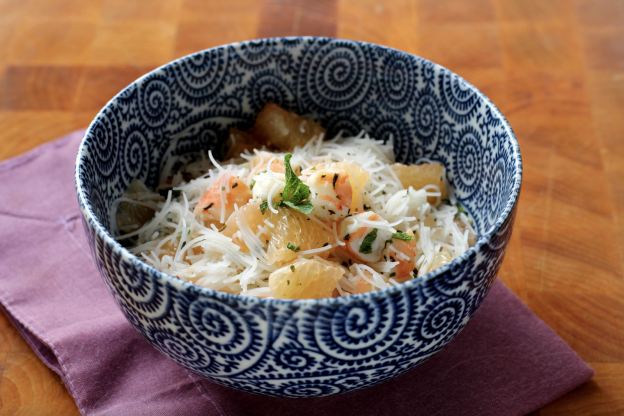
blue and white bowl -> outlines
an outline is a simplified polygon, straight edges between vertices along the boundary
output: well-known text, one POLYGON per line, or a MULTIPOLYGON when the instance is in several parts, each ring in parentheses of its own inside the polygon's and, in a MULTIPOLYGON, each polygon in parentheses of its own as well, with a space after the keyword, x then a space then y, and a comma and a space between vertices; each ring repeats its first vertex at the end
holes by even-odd
POLYGON ((403 52, 368 43, 324 38, 299 37, 257 40, 218 47, 182 58, 144 75, 112 99, 98 114, 84 137, 78 153, 75 177, 78 197, 93 257, 108 289, 132 326, 162 353, 191 372, 214 382, 252 393, 291 398, 327 396, 365 388, 396 377, 430 358, 456 337, 480 307, 501 266, 512 231, 521 182, 522 166, 518 144, 506 119, 482 93, 455 74, 432 62, 403 52), (208 148, 221 155, 229 127, 249 128, 266 102, 273 102, 302 115, 316 116, 327 129, 330 137, 340 130, 356 135, 362 128, 378 139, 394 138, 397 161, 410 164, 422 156, 443 163, 457 199, 473 214, 479 236, 477 244, 455 261, 427 275, 398 286, 346 298, 289 301, 248 298, 198 287, 159 272, 126 251, 109 233, 109 212, 112 201, 121 195, 134 177, 156 186, 160 169, 168 157, 208 148))

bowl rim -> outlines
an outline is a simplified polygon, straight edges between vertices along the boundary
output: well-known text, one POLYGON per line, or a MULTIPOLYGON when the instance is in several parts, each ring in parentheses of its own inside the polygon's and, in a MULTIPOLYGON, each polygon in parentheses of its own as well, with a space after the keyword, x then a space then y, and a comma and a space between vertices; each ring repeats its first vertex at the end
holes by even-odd
POLYGON ((195 52, 164 64, 139 77, 109 100, 97 113, 87 128, 78 148, 75 169, 75 183, 80 210, 84 218, 98 235, 119 257, 119 261, 126 261, 155 278, 178 290, 188 292, 194 295, 215 298, 227 302, 234 302, 252 307, 258 305, 284 304, 301 307, 339 305, 345 305, 353 301, 392 295, 421 285, 429 281, 436 279, 450 269, 468 261, 470 257, 475 256, 490 242, 509 218, 518 203, 522 181, 523 168, 520 148, 512 128, 503 114, 486 95, 459 75, 443 66, 414 54, 374 43, 339 38, 307 36, 278 37, 260 38, 220 45, 215 47, 195 52), (449 263, 423 276, 412 279, 400 284, 365 293, 343 297, 314 299, 289 299, 259 298, 229 293, 199 286, 169 275, 144 262, 130 252, 111 236, 110 232, 104 228, 87 202, 80 175, 80 169, 82 156, 86 149, 86 138, 91 135, 96 123, 105 110, 130 88, 156 72, 201 54, 230 47, 240 50, 243 46, 256 43, 282 42, 286 40, 339 41, 392 51, 430 64, 451 75, 455 75, 481 99, 490 107, 494 114, 501 122, 510 142, 512 150, 509 157, 515 158, 516 172, 509 197, 503 210, 487 233, 479 238, 475 244, 464 253, 449 263))

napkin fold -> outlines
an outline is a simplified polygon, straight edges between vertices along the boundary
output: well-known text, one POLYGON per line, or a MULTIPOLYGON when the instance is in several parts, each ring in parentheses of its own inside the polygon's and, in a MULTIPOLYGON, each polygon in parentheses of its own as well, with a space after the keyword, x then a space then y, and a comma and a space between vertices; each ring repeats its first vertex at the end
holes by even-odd
POLYGON ((108 293, 92 261, 82 226, 74 185, 74 167, 78 145, 85 131, 79 131, 0 164, 0 307, 45 364, 61 376, 82 414, 89 415, 325 415, 358 416, 388 414, 433 415, 522 415, 537 409, 587 381, 595 374, 560 338, 499 281, 495 283, 480 309, 461 334, 444 349, 428 361, 405 374, 378 386, 334 397, 307 399, 280 399, 248 394, 217 385, 189 373, 151 347, 127 322, 108 293))

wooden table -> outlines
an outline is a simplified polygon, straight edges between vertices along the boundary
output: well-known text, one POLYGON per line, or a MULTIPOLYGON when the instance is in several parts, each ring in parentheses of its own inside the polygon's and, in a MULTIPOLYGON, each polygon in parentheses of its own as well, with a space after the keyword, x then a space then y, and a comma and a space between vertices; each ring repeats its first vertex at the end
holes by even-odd
MULTIPOLYGON (((99 109, 118 91, 145 72, 180 56, 222 44, 260 37, 291 35, 319 35, 361 40, 386 45, 428 58, 453 70, 482 90, 506 115, 520 141, 525 171, 518 218, 500 279, 565 340, 597 373, 594 379, 533 414, 538 415, 624 415, 624 0, 400 0, 394 1, 326 0, 268 0, 0 0, 0 160, 9 158, 79 128, 86 127, 99 109)), ((59 378, 40 362, 4 316, 0 313, 0 409, 2 414, 78 414, 77 408, 59 378)))

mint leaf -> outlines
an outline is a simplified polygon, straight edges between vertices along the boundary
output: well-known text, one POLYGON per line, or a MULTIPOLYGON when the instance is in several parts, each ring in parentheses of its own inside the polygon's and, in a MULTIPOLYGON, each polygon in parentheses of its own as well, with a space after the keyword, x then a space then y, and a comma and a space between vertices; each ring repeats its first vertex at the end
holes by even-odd
POLYGON ((292 169, 290 163, 292 156, 291 154, 287 154, 284 158, 286 184, 282 193, 284 202, 285 200, 297 205, 302 201, 310 197, 309 187, 302 182, 296 175, 292 169))
POLYGON ((392 233, 392 238, 402 240, 407 242, 411 241, 414 237, 406 233, 398 232, 393 234, 392 233))
POLYGON ((292 243, 288 242, 287 243, 287 248, 295 252, 296 252, 300 251, 300 246, 295 247, 292 243))
POLYGON ((280 201, 280 205, 286 206, 290 208, 298 210, 303 213, 307 215, 311 213, 314 209, 314 207, 311 202, 307 201, 301 202, 298 204, 293 204, 292 202, 288 201, 280 201))
MULTIPOLYGON (((310 192, 309 187, 300 180, 294 172, 290 164, 291 154, 287 154, 284 158, 285 172, 285 177, 286 181, 284 189, 281 194, 282 198, 283 199, 273 204, 274 207, 285 206, 299 211, 307 215, 311 213, 314 209, 314 206, 308 201, 304 201, 310 197, 310 192)), ((268 206, 268 202, 264 201, 260 206, 263 216, 268 206)), ((251 183, 253 188, 255 183, 251 183)))
POLYGON ((378 229, 374 228, 364 239, 360 247, 359 252, 359 253, 366 254, 371 254, 372 252, 372 245, 374 241, 375 241, 377 237, 377 233, 378 229))

